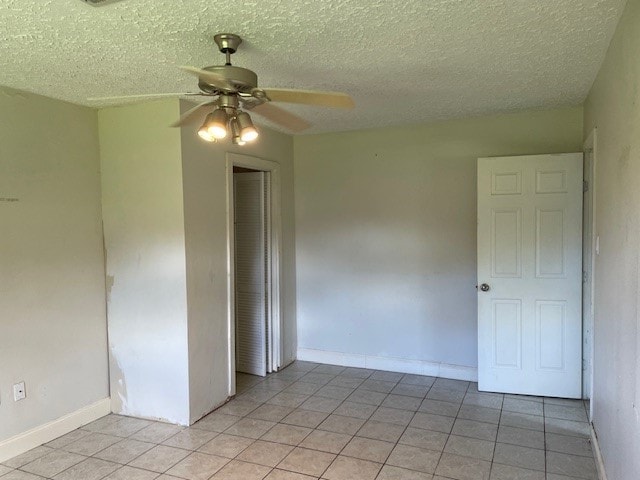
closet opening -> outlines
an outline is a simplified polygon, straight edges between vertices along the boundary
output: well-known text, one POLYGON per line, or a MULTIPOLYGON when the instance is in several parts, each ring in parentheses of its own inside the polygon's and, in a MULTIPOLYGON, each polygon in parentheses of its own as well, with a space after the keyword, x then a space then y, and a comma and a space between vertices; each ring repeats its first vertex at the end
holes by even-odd
POLYGON ((277 163, 242 155, 228 154, 227 170, 229 191, 229 284, 230 294, 229 391, 230 396, 241 393, 270 373, 276 371, 281 365, 280 316, 280 226, 279 171, 277 163))

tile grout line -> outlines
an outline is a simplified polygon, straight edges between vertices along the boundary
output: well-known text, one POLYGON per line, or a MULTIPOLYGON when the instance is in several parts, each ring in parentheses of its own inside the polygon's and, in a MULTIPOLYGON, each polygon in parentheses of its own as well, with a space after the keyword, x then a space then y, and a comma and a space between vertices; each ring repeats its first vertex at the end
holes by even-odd
MULTIPOLYGON (((398 438, 395 442, 393 447, 382 463, 382 465, 377 475, 376 474, 376 479, 379 477, 385 465, 388 465, 387 461, 391 456, 399 444, 400 440, 405 433, 411 423, 415 417, 417 411, 413 412, 413 413, 409 422, 405 427, 402 432, 398 437, 398 438)), ((404 374, 396 384, 392 390, 393 391, 400 383, 402 379, 404 379, 407 374, 404 374)), ((421 404, 424 399, 432 387, 433 383, 432 383, 427 390, 424 397, 421 400, 421 404)), ((383 401, 381 405, 383 405, 385 400, 391 395, 391 391, 383 401)), ((435 474, 435 467, 434 472, 435 474)), ((436 464, 437 467, 437 461, 436 464)))
POLYGON ((502 415, 504 408, 505 397, 503 393, 499 411, 500 413, 498 419, 498 423, 496 432, 496 436, 493 447, 492 459, 490 464, 489 475, 489 480, 493 472, 494 465, 495 455, 497 449, 498 439, 501 423, 502 415))
MULTIPOLYGON (((356 432, 356 434, 352 435, 352 439, 356 437, 357 433, 362 429, 384 402, 388 397, 391 393, 388 393, 376 409, 369 417, 361 427, 356 432)), ((336 457, 330 464, 322 473, 319 478, 322 479, 324 475, 335 462, 339 457, 341 452, 345 449, 348 444, 348 442, 340 451, 336 456, 336 457)), ((375 371, 367 377, 360 385, 361 386, 369 379, 372 377, 375 371)), ((342 405, 348 399, 344 399, 340 405, 342 405)), ((393 387, 395 388, 399 382, 398 380, 393 387)), ((380 469, 381 470, 384 465, 384 461, 380 469)), ((379 471, 376 475, 376 479, 379 475, 379 471)), ((403 375, 400 379, 404 378, 403 375)), ((389 456, 392 453, 390 452, 389 456)), ((340 407, 338 406, 336 409, 340 407)), ((395 444, 394 447, 395 449, 395 444)))
POLYGON ((547 439, 547 433, 546 431, 547 427, 546 416, 547 412, 546 405, 543 398, 543 433, 544 461, 544 470, 545 476, 546 478, 547 470, 547 446, 548 448, 547 439))
MULTIPOLYGON (((465 394, 456 412, 456 416, 453 422, 446 441, 443 447, 441 452, 439 454, 438 460, 434 469, 433 475, 435 476, 441 461, 444 454, 444 451, 451 437, 455 423, 458 417, 461 407, 462 409, 462 404, 467 393, 471 383, 469 382, 465 391, 465 394)), ((436 379, 432 385, 429 390, 429 393, 437 381, 436 379)))

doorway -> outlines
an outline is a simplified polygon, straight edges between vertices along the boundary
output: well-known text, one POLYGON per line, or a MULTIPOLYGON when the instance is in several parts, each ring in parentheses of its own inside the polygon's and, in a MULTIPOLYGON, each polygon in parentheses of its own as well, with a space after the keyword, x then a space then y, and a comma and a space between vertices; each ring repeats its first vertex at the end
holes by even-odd
MULTIPOLYGON (((270 283, 269 268, 270 256, 270 224, 268 210, 270 203, 270 172, 266 172, 234 166, 233 171, 234 195, 234 224, 235 312, 235 344, 236 372, 263 377, 272 371, 269 359, 271 352, 269 348, 271 338, 270 283)), ((236 375, 236 388, 238 388, 238 376, 236 375)))
POLYGON ((250 156, 227 153, 227 200, 228 269, 229 375, 229 397, 260 377, 278 370, 282 364, 280 296, 280 258, 281 228, 279 167, 277 163, 250 156))

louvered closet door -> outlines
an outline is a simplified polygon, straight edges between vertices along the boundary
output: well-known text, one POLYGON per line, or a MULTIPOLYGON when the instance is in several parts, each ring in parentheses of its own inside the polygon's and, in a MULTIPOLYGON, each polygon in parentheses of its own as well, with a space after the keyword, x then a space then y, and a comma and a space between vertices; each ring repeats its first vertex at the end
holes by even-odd
POLYGON ((253 173, 234 173, 235 256, 236 357, 236 371, 256 375, 265 376, 267 363, 266 340, 267 307, 266 300, 266 264, 265 179, 263 171, 253 173))

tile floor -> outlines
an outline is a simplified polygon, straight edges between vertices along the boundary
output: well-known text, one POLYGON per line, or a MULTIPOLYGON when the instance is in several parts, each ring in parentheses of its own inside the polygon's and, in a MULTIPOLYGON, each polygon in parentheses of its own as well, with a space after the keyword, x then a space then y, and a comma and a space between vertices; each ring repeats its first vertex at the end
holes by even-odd
POLYGON ((495 394, 478 393, 476 383, 413 375, 298 362, 266 379, 238 374, 238 397, 188 428, 115 415, 110 415, 0 465, 0 480, 35 480, 43 478, 59 480, 168 480, 173 479, 202 480, 375 480, 551 480, 598 479, 589 439, 586 406, 582 401, 495 394))

